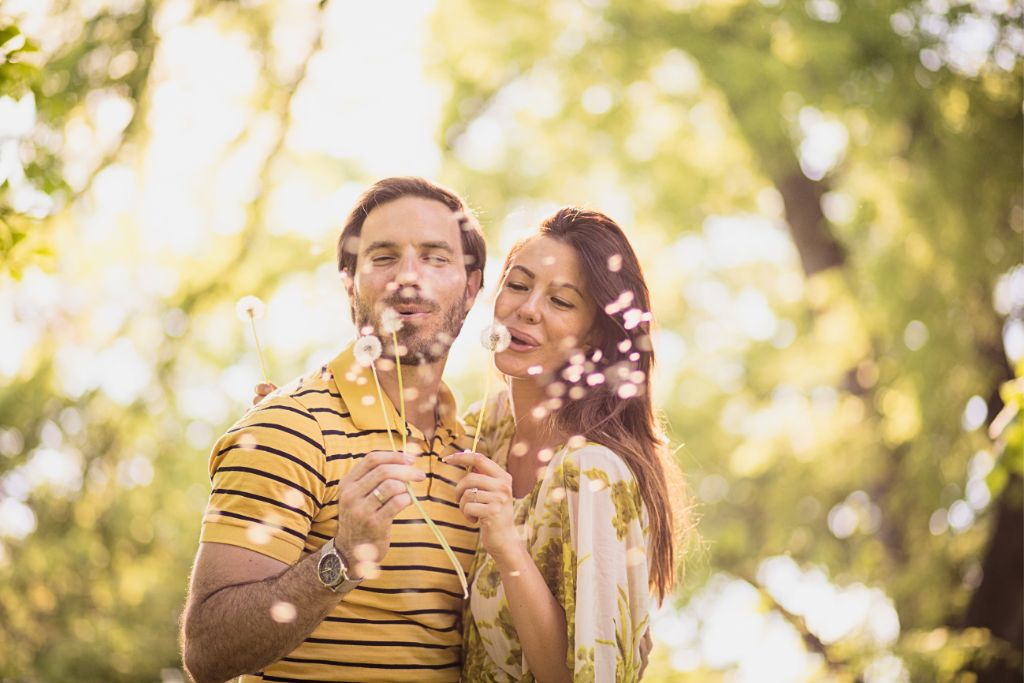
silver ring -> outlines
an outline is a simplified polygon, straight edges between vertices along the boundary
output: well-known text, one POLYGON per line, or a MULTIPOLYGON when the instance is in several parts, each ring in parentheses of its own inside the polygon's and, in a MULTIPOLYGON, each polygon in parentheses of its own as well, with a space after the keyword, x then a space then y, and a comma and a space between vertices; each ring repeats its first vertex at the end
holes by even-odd
POLYGON ((372 494, 379 502, 382 505, 386 503, 386 499, 382 493, 379 488, 373 488, 372 494))
POLYGON ((475 488, 470 489, 470 492, 472 496, 471 501, 472 502, 477 502, 477 498, 478 488, 473 487, 475 488))

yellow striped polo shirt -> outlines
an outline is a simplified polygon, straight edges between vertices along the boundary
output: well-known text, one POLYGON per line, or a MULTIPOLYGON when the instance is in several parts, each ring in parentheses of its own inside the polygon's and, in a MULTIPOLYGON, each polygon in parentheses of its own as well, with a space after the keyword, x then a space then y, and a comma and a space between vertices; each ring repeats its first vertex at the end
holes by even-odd
MULTIPOLYGON (((326 366, 281 389, 252 409, 216 443, 211 454, 210 471, 213 489, 203 521, 201 541, 223 543, 250 549, 293 565, 334 536, 337 526, 338 482, 367 452, 392 449, 371 371, 355 363, 351 345, 326 366)), ((462 592, 455 570, 414 505, 399 513, 392 526, 390 549, 382 560, 380 577, 366 580, 349 593, 295 651, 242 681, 418 681, 458 681, 460 670, 462 592)), ((414 491, 467 571, 476 548, 477 528, 466 521, 454 499, 454 487, 465 471, 441 462, 441 457, 470 447, 457 418, 452 393, 442 384, 438 399, 440 422, 429 444, 416 426, 406 426, 409 443, 422 451, 415 462, 427 479, 412 484, 414 491)), ((390 425, 402 424, 395 408, 385 396, 390 425)))

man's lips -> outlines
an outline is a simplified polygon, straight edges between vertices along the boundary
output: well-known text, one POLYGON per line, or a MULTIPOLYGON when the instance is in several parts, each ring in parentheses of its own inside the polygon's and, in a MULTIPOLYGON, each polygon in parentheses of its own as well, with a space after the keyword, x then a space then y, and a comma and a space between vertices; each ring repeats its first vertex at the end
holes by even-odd
POLYGON ((435 311, 435 307, 427 304, 417 303, 396 303, 390 305, 403 319, 418 318, 425 317, 435 311))
POLYGON ((515 328, 508 328, 511 338, 509 348, 521 352, 529 351, 539 347, 541 345, 540 342, 530 335, 515 328))

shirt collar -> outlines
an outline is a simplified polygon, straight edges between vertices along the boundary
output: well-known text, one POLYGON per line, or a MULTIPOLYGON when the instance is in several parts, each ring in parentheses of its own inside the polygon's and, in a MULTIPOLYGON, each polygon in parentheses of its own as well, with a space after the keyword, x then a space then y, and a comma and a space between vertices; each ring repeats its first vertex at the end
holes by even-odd
MULTIPOLYGON (((392 429, 400 430, 402 424, 399 412, 385 392, 381 392, 385 405, 382 411, 374 374, 370 368, 362 365, 354 359, 354 342, 347 345, 328 365, 337 386, 350 414, 350 418, 357 430, 387 430, 389 422, 392 429)), ((438 389, 438 408, 439 422, 436 434, 446 442, 454 441, 463 435, 464 431, 458 419, 455 398, 443 381, 438 389)), ((408 425, 407 434, 413 438, 424 439, 422 432, 413 425, 408 425)))

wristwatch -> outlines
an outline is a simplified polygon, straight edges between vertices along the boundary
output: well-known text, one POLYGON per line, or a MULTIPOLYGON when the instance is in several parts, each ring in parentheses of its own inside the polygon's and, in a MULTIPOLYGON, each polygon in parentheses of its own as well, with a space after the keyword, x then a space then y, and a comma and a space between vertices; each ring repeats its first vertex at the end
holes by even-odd
POLYGON ((323 546, 317 566, 317 576, 321 583, 327 588, 334 592, 341 592, 346 593, 362 582, 363 578, 350 578, 348 566, 336 549, 333 538, 323 546))

